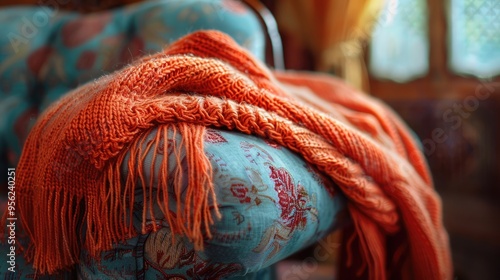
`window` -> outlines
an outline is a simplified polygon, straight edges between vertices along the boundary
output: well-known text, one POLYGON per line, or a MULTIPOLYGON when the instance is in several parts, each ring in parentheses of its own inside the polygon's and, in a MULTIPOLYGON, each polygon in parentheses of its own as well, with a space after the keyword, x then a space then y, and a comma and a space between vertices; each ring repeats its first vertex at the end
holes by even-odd
POLYGON ((500 246, 500 233, 492 222, 500 216, 498 202, 500 198, 500 127, 500 0, 385 0, 393 3, 387 5, 381 17, 377 20, 368 56, 370 75, 370 93, 382 99, 395 109, 416 133, 422 142, 433 176, 436 188, 440 192, 443 202, 444 223, 449 233, 457 279, 500 279, 500 272, 496 261, 500 246), (397 12, 387 25, 385 20, 391 9, 397 12))
MULTIPOLYGON (((397 82, 407 82, 427 75, 429 68, 429 50, 430 46, 429 29, 429 12, 426 0, 387 0, 384 9, 375 24, 370 48, 369 65, 370 72, 373 77, 379 79, 387 79, 397 82)), ((447 22, 444 26, 447 39, 442 41, 446 45, 448 56, 448 67, 450 71, 459 74, 471 75, 483 79, 500 75, 500 0, 451 0, 437 2, 447 10, 444 10, 447 22)), ((431 29, 436 28, 432 24, 431 29)))
POLYGON ((374 25, 374 30, 372 36, 370 52, 370 71, 373 76, 380 79, 389 79, 398 82, 404 82, 427 75, 429 64, 429 52, 427 6, 425 0, 387 0, 379 18, 374 25))
POLYGON ((500 1, 496 0, 451 0, 450 14, 449 18, 450 34, 450 60, 450 66, 456 73, 470 74, 480 78, 488 78, 498 75, 500 71, 500 1))

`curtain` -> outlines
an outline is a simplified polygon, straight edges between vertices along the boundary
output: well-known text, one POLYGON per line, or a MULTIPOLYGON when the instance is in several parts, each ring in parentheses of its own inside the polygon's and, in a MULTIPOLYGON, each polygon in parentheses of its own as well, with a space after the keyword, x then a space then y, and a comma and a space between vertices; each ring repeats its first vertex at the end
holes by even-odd
POLYGON ((351 0, 347 1, 333 0, 277 0, 276 16, 281 29, 300 39, 305 46, 314 54, 315 64, 315 70, 319 71, 332 72, 359 89, 368 90, 367 70, 364 61, 364 44, 371 34, 371 28, 378 18, 378 14, 385 0, 351 0))

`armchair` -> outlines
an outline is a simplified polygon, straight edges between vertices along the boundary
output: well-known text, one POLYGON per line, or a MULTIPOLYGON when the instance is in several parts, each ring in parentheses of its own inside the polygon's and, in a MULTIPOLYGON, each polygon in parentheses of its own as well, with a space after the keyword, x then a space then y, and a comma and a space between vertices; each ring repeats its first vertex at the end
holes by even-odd
MULTIPOLYGON (((331 191, 334 183, 292 151, 273 142, 235 132, 212 128, 207 130, 204 149, 214 169, 217 200, 222 218, 213 225, 213 237, 207 241, 205 251, 195 251, 189 239, 181 236, 172 241, 172 233, 166 226, 154 232, 139 233, 134 237, 113 245, 113 249, 102 253, 100 260, 94 258, 83 248, 78 264, 65 270, 42 276, 42 279, 62 278, 103 279, 272 279, 274 275, 272 268, 274 263, 313 243, 339 226, 336 218, 344 207, 344 199, 340 193, 331 191)), ((228 34, 257 58, 264 60, 265 36, 258 19, 249 7, 238 1, 225 0, 215 1, 201 0, 165 1, 144 2, 109 11, 85 15, 38 7, 12 7, 0 11, 0 23, 8 36, 0 38, 0 117, 0 151, 2 168, 16 166, 26 139, 38 116, 59 98, 79 86, 127 65, 138 57, 159 51, 185 34, 200 29, 218 29, 228 34)), ((37 271, 18 254, 16 261, 16 276, 22 279, 34 277, 37 271)), ((139 230, 142 226, 142 204, 146 194, 137 186, 134 217, 134 224, 139 230)), ((0 273, 8 273, 6 261, 1 261, 0 273)), ((61 172, 74 166, 72 160, 61 167, 61 172)), ((153 171, 144 181, 159 180, 153 171)), ((145 170, 151 163, 152 157, 146 156, 144 160, 145 170)), ((152 130, 144 139, 155 137, 156 131, 152 130)), ((123 166, 122 171, 125 177, 129 167, 123 166)), ((156 207, 155 215, 161 213, 156 207)))

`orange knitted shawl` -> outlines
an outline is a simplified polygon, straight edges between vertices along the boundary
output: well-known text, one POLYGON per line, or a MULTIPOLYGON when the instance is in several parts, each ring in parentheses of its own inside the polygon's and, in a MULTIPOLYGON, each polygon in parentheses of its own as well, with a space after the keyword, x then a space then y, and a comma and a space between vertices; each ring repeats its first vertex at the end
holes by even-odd
POLYGON ((353 90, 331 77, 296 73, 272 73, 225 35, 214 31, 206 31, 188 35, 170 46, 162 53, 146 57, 115 73, 80 87, 59 100, 42 115, 28 137, 18 168, 17 194, 19 213, 23 231, 31 241, 24 254, 40 273, 51 273, 77 263, 82 245, 95 257, 114 243, 137 234, 131 222, 135 183, 142 180, 143 192, 150 191, 153 184, 144 182, 142 160, 144 135, 154 128, 158 128, 156 140, 146 145, 156 151, 165 151, 169 143, 167 129, 183 136, 181 145, 188 161, 186 198, 177 197, 178 205, 176 214, 168 210, 167 176, 173 176, 174 182, 182 182, 181 172, 166 173, 162 167, 158 184, 158 196, 144 200, 142 231, 157 230, 145 224, 154 203, 158 202, 173 232, 189 237, 198 249, 203 249, 203 238, 210 238, 210 226, 220 215, 216 207, 208 204, 215 197, 211 168, 203 150, 203 135, 207 126, 224 128, 271 139, 296 152, 335 181, 348 199, 348 208, 354 227, 347 239, 348 257, 342 260, 342 265, 369 279, 404 278, 427 279, 451 279, 451 263, 447 235, 442 225, 440 200, 434 190, 423 156, 402 122, 381 103, 353 90), (120 168, 128 151, 131 156, 127 161, 129 172, 126 179, 121 178, 120 168))

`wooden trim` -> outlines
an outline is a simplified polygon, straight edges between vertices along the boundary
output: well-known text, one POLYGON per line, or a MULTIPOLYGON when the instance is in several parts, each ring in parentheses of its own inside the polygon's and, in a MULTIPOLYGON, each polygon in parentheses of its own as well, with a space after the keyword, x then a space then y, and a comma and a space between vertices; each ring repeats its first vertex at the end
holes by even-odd
POLYGON ((372 95, 385 100, 395 100, 438 99, 463 99, 475 93, 478 87, 489 85, 494 85, 495 90, 492 92, 494 100, 500 99, 500 90, 498 86, 500 83, 500 78, 496 78, 488 82, 483 82, 475 78, 454 75, 446 77, 446 83, 436 78, 434 81, 428 76, 405 83, 400 83, 384 80, 380 80, 370 77, 370 91, 372 95))
POLYGON ((262 3, 258 0, 243 0, 244 3, 253 10, 260 19, 262 23, 264 28, 263 28, 269 40, 272 56, 272 66, 277 70, 284 70, 285 68, 284 62, 283 47, 282 41, 278 30, 278 26, 276 21, 273 15, 269 9, 262 3))

